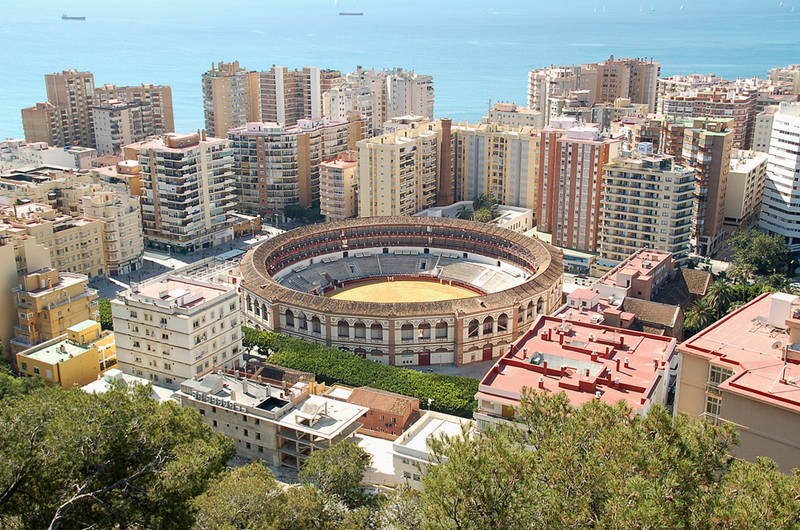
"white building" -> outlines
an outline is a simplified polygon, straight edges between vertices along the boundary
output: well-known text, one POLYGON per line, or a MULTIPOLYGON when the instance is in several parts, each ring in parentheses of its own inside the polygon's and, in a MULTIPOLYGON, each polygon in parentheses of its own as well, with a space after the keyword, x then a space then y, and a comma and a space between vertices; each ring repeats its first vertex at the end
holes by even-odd
POLYGON ((744 228, 752 220, 757 218, 760 212, 766 178, 768 155, 764 152, 740 150, 732 150, 731 163, 725 198, 724 220, 725 224, 744 228))
POLYGON ((118 366, 124 373, 146 378, 157 384, 170 388, 178 388, 181 382, 192 377, 200 377, 221 368, 238 368, 242 358, 241 335, 241 306, 236 287, 231 284, 215 283, 169 273, 139 284, 132 284, 129 290, 120 292, 111 304, 117 347, 118 366))
POLYGON ((81 387, 84 392, 95 394, 101 394, 110 390, 113 385, 120 385, 126 388, 131 388, 151 384, 151 397, 158 401, 165 401, 174 399, 175 391, 152 383, 150 380, 144 378, 126 374, 117 368, 112 368, 99 376, 98 379, 81 387))
POLYGON ((775 114, 778 110, 778 105, 771 105, 766 107, 763 111, 756 115, 753 129, 752 150, 762 152, 768 154, 772 131, 775 114))
POLYGON ((240 372, 230 372, 202 376, 182 382, 178 395, 182 406, 197 409, 204 421, 215 431, 226 435, 234 440, 237 456, 248 460, 261 459, 272 465, 297 470, 313 451, 323 449, 353 435, 362 425, 358 420, 370 409, 364 407, 316 395, 310 395, 308 382, 298 382, 291 386, 274 384, 240 372))
MULTIPOLYGON (((517 232, 524 233, 535 227, 534 221, 533 210, 529 208, 525 208, 502 205, 498 205, 499 216, 491 221, 491 224, 517 232)), ((460 201, 447 206, 435 207, 429 208, 415 214, 413 216, 424 217, 438 217, 455 218, 462 208, 466 208, 473 209, 473 201, 460 201)))
POLYGON ((95 191, 81 197, 80 207, 82 215, 103 221, 103 242, 106 264, 109 274, 126 274, 141 267, 144 245, 139 198, 120 191, 95 191))
POLYGON ((118 154, 123 146, 141 140, 155 133, 150 106, 142 102, 126 102, 113 99, 92 108, 95 140, 97 150, 100 155, 118 154))
POLYGON ((407 484, 414 489, 421 490, 423 486, 423 479, 426 472, 427 466, 431 464, 431 454, 427 441, 445 436, 452 437, 461 435, 464 427, 472 429, 472 422, 467 419, 432 411, 428 411, 393 443, 392 450, 394 469, 397 484, 407 484))
POLYGON ((794 191, 800 183, 800 103, 782 103, 775 116, 770 143, 766 182, 760 217, 759 228, 770 233, 784 235, 793 253, 800 250, 800 195, 794 191))
POLYGON ((0 171, 4 171, 30 167, 55 166, 73 169, 90 169, 91 161, 97 158, 97 150, 93 148, 75 146, 67 147, 52 147, 44 142, 33 142, 29 143, 24 140, 16 139, 10 139, 0 143, 0 171))

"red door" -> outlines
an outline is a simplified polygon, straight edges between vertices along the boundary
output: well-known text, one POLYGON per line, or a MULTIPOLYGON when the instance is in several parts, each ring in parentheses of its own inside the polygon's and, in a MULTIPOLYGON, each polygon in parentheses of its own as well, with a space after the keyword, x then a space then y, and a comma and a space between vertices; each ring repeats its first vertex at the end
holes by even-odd
POLYGON ((430 355, 429 351, 424 353, 419 353, 418 356, 418 365, 422 366, 426 366, 430 365, 430 355))
POLYGON ((483 349, 483 353, 482 360, 484 361, 488 361, 492 360, 493 346, 492 344, 486 344, 483 349))

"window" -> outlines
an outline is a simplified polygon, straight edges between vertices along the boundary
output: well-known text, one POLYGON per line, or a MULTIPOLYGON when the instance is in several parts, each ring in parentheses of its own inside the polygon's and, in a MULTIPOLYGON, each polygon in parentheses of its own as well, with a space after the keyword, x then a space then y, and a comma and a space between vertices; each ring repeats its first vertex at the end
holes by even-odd
POLYGON ((27 370, 27 364, 26 362, 22 362, 21 365, 22 370, 27 370))
POLYGON ((162 333, 162 340, 169 340, 169 335, 165 333, 162 333))
POLYGON ((250 442, 246 442, 246 448, 249 449, 251 448, 251 446, 250 442))
POLYGON ((244 429, 244 435, 245 437, 249 436, 249 433, 248 429, 244 429))
POLYGON ((34 374, 40 374, 40 372, 39 368, 35 366, 33 369, 34 374))
POLYGON ((211 407, 212 413, 216 413, 217 412, 216 407, 212 407, 214 406, 211 407))
POLYGON ((255 435, 256 440, 260 440, 261 438, 260 433, 257 432, 255 435))
POLYGON ((263 446, 259 445, 258 447, 258 451, 259 453, 263 453, 263 446))
POLYGON ((203 416, 205 416, 205 410, 203 409, 199 409, 200 414, 203 416))
POLYGON ((164 363, 164 369, 167 370, 171 370, 171 363, 164 363))
POLYGON ((706 400, 705 413, 713 418, 718 418, 720 413, 721 407, 721 399, 718 397, 707 395, 706 400))
POLYGON ((133 318, 137 318, 137 316, 138 316, 136 311, 131 310, 130 313, 130 317, 133 318))
POLYGON ((255 419, 255 424, 258 425, 260 424, 260 419, 255 419))
POLYGON ((217 424, 218 426, 217 420, 212 420, 212 423, 213 427, 217 427, 217 424))

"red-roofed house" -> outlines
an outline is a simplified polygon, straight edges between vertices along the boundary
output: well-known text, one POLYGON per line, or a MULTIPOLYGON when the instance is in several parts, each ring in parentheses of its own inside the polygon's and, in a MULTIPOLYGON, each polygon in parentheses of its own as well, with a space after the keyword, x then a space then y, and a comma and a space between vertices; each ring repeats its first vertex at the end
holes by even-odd
POLYGON ((510 348, 488 372, 480 383, 476 397, 478 405, 474 416, 480 429, 484 429, 488 424, 514 418, 514 407, 519 405, 523 388, 528 387, 541 392, 565 392, 571 404, 579 406, 596 398, 611 404, 623 401, 638 413, 645 414, 653 404, 669 405, 680 361, 676 353, 676 339, 595 324, 542 315, 525 334, 513 343, 510 348))
POLYGON ((784 293, 762 295, 682 343, 678 348, 682 358, 676 407, 677 412, 734 424, 739 432, 739 443, 733 453, 738 457, 748 459, 763 455, 774 459, 785 473, 800 465, 800 298, 784 293))

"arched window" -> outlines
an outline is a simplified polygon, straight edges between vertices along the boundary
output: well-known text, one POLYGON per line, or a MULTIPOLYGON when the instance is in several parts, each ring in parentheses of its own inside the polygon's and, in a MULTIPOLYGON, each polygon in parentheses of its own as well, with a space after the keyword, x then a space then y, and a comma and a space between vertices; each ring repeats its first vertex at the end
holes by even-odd
POLYGON ((497 331, 500 332, 504 332, 508 330, 508 319, 507 315, 504 313, 498 317, 497 326, 497 331))
POLYGON ((478 337, 479 331, 479 323, 477 319, 474 319, 469 322, 468 329, 468 337, 472 338, 477 337, 478 337))
POLYGON ((252 312, 253 310, 252 300, 250 296, 248 295, 246 299, 247 311, 252 312))
POLYGON ((483 333, 484 335, 493 333, 494 331, 494 320, 491 316, 487 316, 484 320, 483 325, 483 333))
POLYGON ((370 336, 372 340, 383 340, 383 330, 382 325, 377 323, 372 323, 370 330, 370 336))
POLYGON ((260 313, 260 309, 258 304, 256 304, 254 308, 254 312, 256 316, 261 316, 260 313))
POLYGON ((414 326, 409 323, 405 323, 401 328, 401 341, 413 341, 414 326))
POLYGON ((362 358, 366 358, 366 350, 362 348, 356 348, 354 351, 354 353, 358 356, 362 358))
POLYGON ((418 338, 422 340, 429 340, 431 337, 431 326, 427 323, 422 323, 418 328, 418 338))
POLYGON ((534 305, 533 301, 530 301, 527 308, 527 319, 529 320, 533 318, 534 314, 534 305))
POLYGON ((441 321, 436 324, 435 335, 436 339, 446 339, 448 335, 448 327, 446 322, 441 321))
POLYGON ((522 323, 524 321, 525 317, 525 308, 522 304, 518 309, 518 316, 517 321, 518 323, 522 323))
POLYGON ((338 337, 343 338, 349 338, 349 323, 344 320, 340 320, 337 325, 338 333, 338 337))
POLYGON ((298 316, 298 322, 299 320, 298 328, 302 330, 307 330, 308 328, 308 323, 307 318, 305 314, 302 314, 298 316))
POLYGON ((354 325, 354 338, 359 339, 366 339, 366 325, 362 322, 356 322, 354 325))
POLYGON ((294 316, 292 311, 287 309, 285 313, 285 322, 286 327, 294 327, 294 316))
POLYGON ((542 298, 540 298, 537 303, 536 312, 537 316, 543 314, 544 310, 544 302, 542 298))
POLYGON ((269 322, 269 317, 266 304, 262 304, 261 307, 261 318, 268 322, 269 322))

